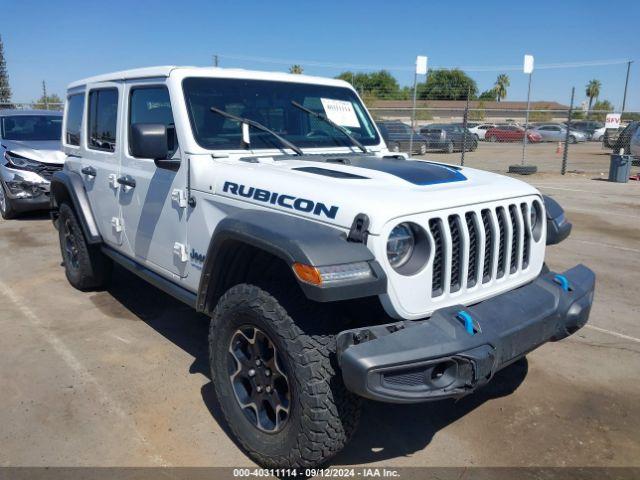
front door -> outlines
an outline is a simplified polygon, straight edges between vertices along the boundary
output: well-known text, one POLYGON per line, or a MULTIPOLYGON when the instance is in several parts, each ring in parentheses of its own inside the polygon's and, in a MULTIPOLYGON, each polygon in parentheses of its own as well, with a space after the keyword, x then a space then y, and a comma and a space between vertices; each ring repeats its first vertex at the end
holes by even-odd
POLYGON ((186 240, 186 216, 188 211, 186 197, 186 163, 182 162, 179 168, 173 170, 157 166, 153 159, 132 157, 129 145, 129 133, 131 126, 137 123, 144 124, 164 124, 167 128, 169 141, 167 146, 168 158, 180 159, 180 150, 178 145, 168 89, 163 82, 152 83, 148 80, 127 82, 126 89, 125 123, 122 133, 126 140, 121 156, 121 175, 123 179, 123 185, 119 194, 119 201, 124 222, 126 248, 134 259, 152 269, 169 272, 180 277, 185 277, 188 255, 186 240))

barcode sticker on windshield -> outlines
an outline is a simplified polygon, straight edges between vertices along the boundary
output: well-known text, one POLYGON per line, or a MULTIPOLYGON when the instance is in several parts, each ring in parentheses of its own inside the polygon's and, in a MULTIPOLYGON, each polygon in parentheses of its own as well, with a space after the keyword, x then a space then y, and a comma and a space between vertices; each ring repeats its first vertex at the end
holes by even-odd
POLYGON ((340 126, 359 128, 360 124, 352 104, 352 102, 325 98, 320 98, 322 104, 328 118, 340 126))

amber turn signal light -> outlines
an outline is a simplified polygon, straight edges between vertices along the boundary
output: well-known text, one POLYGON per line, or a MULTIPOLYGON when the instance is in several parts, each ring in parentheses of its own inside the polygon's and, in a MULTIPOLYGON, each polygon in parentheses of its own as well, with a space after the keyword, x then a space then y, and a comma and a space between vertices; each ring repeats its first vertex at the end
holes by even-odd
POLYGON ((318 269, 312 266, 299 263, 295 262, 292 267, 298 279, 306 283, 319 286, 322 284, 322 277, 318 269))

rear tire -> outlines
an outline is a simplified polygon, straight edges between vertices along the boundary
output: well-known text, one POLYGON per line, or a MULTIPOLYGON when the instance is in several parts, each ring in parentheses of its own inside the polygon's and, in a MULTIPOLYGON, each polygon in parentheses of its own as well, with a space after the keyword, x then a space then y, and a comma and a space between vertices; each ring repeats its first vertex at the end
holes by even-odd
POLYGON ((112 269, 112 261, 101 252, 97 246, 87 244, 82 229, 72 208, 68 203, 62 203, 59 208, 58 229, 61 252, 64 264, 66 277, 71 285, 78 289, 83 291, 101 288, 106 286, 110 277, 112 269))
POLYGON ((13 207, 11 199, 7 195, 3 185, 0 182, 0 214, 2 218, 7 220, 15 218, 17 215, 17 213, 13 207))
MULTIPOLYGON (((341 450, 355 431, 359 418, 361 399, 346 390, 337 368, 335 338, 329 326, 336 320, 319 306, 308 301, 290 286, 281 297, 287 299, 286 308, 271 294, 255 285, 239 284, 228 290, 219 301, 212 315, 209 338, 210 363, 213 385, 223 413, 234 436, 249 456, 259 465, 269 468, 288 468, 315 467, 322 464, 341 450), (283 387, 282 379, 276 398, 266 395, 266 386, 275 375, 264 376, 265 365, 273 365, 273 361, 260 358, 265 350, 253 347, 245 357, 242 349, 247 338, 256 329, 261 334, 253 334, 253 346, 259 342, 255 339, 267 337, 277 354, 267 352, 267 357, 278 358, 278 379, 285 375, 287 388, 283 387), (269 406, 274 401, 282 401, 281 393, 284 389, 288 392, 287 411, 269 406), (263 415, 259 416, 255 405, 262 405, 263 415), (263 423, 275 429, 265 431, 263 423), (281 419, 275 412, 287 415, 281 419)), ((276 390, 275 380, 271 380, 271 396, 276 390)))
POLYGON ((401 152, 400 151, 400 145, 396 143, 395 143, 391 146, 390 150, 395 153, 401 152))

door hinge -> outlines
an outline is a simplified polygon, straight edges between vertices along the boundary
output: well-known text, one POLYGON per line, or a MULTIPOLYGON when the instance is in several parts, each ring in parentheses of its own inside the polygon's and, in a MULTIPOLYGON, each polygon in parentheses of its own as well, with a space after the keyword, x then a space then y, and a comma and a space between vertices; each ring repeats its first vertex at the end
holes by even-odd
POLYGON ((111 188, 116 189, 120 186, 119 185, 117 181, 117 174, 113 173, 108 175, 109 184, 111 188))
POLYGON ((178 257, 181 262, 187 262, 188 258, 188 256, 187 249, 185 245, 178 242, 175 242, 173 248, 174 255, 178 257))
POLYGON ((187 206, 187 198, 186 194, 184 190, 176 189, 174 189, 171 194, 172 201, 176 203, 180 208, 186 208, 187 206))
POLYGON ((111 222, 112 227, 116 233, 120 233, 122 230, 123 229, 121 219, 117 217, 112 217, 111 222))

